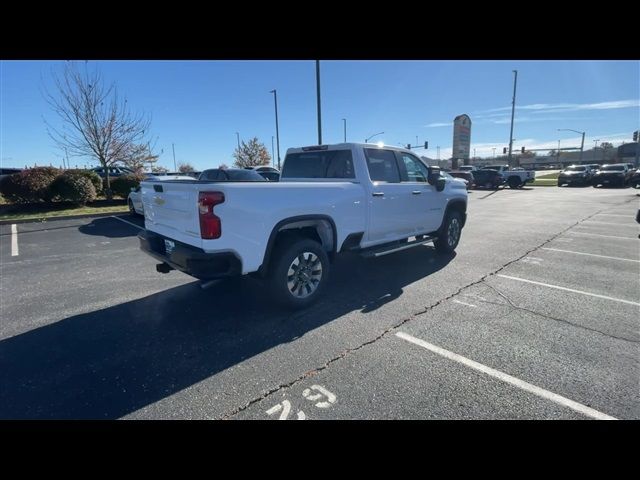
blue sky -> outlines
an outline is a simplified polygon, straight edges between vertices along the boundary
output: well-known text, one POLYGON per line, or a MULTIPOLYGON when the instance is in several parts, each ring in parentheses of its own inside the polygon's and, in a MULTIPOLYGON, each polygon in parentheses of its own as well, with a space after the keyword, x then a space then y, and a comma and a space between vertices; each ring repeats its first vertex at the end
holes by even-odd
MULTIPOLYGON (((580 134, 556 131, 562 127, 586 132, 585 149, 593 146, 593 140, 609 141, 617 145, 631 141, 632 132, 640 127, 640 61, 321 61, 323 143, 335 143, 343 141, 343 118, 347 119, 347 141, 361 141, 377 132, 386 132, 373 140, 393 144, 430 141, 426 155, 435 159, 437 145, 442 159, 451 155, 453 117, 466 112, 472 119, 471 146, 478 156, 490 157, 508 144, 514 68, 518 70, 518 85, 514 148, 556 148, 560 138, 562 147, 579 146, 580 134)), ((223 163, 232 164, 237 132, 246 140, 256 135, 271 152, 271 138, 275 135, 274 100, 269 91, 277 88, 281 159, 287 148, 317 143, 315 61, 89 61, 87 65, 99 68, 107 81, 114 81, 133 109, 150 114, 157 152, 163 151, 159 163, 173 170, 172 142, 178 163, 187 161, 199 169, 211 168, 223 163)), ((61 165, 61 155, 47 135, 43 118, 57 122, 40 92, 51 85, 52 71, 61 71, 62 61, 1 61, 0 66, 0 154, 2 166, 61 165)), ((71 161, 79 166, 97 163, 80 157, 71 161)))

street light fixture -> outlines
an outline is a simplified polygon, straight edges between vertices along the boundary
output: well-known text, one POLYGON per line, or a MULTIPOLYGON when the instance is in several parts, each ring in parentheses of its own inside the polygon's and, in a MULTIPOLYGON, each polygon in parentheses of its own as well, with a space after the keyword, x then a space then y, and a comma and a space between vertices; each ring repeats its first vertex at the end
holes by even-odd
POLYGON ((582 163, 583 155, 585 132, 581 132, 576 130, 570 129, 558 129, 558 131, 569 131, 581 134, 582 136, 580 151, 580 153, 579 162, 582 163))
POLYGON ((276 89, 273 90, 269 92, 274 94, 275 113, 276 131, 276 138, 277 152, 278 166, 278 170, 280 170, 281 166, 280 158, 279 141, 279 135, 278 116, 277 93, 276 89))
POLYGON ((365 143, 368 143, 369 140, 376 136, 384 134, 386 132, 380 132, 378 133, 377 133, 365 139, 365 143))

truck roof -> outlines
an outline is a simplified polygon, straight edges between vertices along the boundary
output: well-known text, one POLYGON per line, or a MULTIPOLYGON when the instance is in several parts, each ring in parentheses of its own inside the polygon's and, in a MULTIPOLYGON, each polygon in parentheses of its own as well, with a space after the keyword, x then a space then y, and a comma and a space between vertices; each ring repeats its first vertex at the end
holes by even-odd
POLYGON ((371 148, 383 148, 417 154, 403 147, 385 144, 371 143, 345 142, 347 143, 328 144, 304 146, 305 147, 292 147, 287 149, 287 154, 291 152, 296 153, 306 151, 317 151, 328 150, 345 149, 353 147, 353 146, 371 148))

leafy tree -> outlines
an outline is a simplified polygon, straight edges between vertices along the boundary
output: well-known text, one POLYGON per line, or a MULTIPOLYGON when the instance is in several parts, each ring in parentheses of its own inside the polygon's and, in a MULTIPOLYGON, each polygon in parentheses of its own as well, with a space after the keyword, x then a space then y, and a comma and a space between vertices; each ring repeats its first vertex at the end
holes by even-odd
POLYGON ((613 144, 609 142, 602 142, 601 144, 601 148, 604 150, 613 148, 613 144))
POLYGON ((234 166, 241 168, 256 166, 269 165, 271 161, 271 157, 269 154, 267 149, 264 144, 258 141, 257 137, 253 137, 248 143, 242 141, 240 146, 234 151, 233 156, 235 159, 234 166))
POLYGON ((74 63, 67 63, 64 68, 61 76, 54 74, 55 94, 45 90, 45 99, 61 122, 59 127, 46 122, 49 135, 61 149, 67 149, 70 155, 95 158, 106 171, 107 198, 111 200, 112 196, 108 167, 122 160, 131 146, 144 143, 149 130, 150 120, 144 116, 131 113, 126 98, 120 99, 114 82, 107 86, 98 70, 90 72, 85 69, 83 74, 74 63))
POLYGON ((178 171, 181 173, 187 173, 195 171, 195 169, 191 164, 187 163, 180 163, 178 166, 178 171))

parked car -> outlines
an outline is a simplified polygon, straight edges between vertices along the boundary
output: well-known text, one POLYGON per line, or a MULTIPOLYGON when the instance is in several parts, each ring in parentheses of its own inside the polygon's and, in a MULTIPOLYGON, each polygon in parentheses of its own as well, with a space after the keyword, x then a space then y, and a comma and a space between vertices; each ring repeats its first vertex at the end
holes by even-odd
POLYGON ((318 299, 326 287, 333 257, 347 251, 369 257, 377 257, 432 242, 439 253, 451 254, 457 246, 466 220, 467 192, 462 181, 441 177, 439 168, 427 166, 408 149, 389 146, 379 147, 369 144, 343 143, 289 149, 285 158, 280 182, 236 182, 214 181, 178 182, 142 182, 142 197, 146 214, 146 229, 139 233, 141 249, 161 262, 156 268, 161 274, 176 269, 202 280, 254 273, 264 278, 274 300, 290 308, 304 308, 318 299))
POLYGON ((478 170, 478 167, 474 165, 463 165, 459 166, 457 171, 468 172, 472 172, 478 170))
MULTIPOLYGON (((133 170, 126 167, 108 167, 109 176, 110 178, 124 175, 128 175, 135 174, 133 170)), ((106 171, 104 167, 96 167, 91 169, 90 169, 98 174, 102 178, 106 178, 106 171)))
MULTIPOLYGON (((139 185, 138 187, 132 188, 127 200, 129 211, 131 215, 144 215, 144 209, 141 196, 141 186, 139 185)), ((147 174, 143 181, 151 181, 174 180, 194 180, 192 176, 166 175, 147 174)))
POLYGON ((279 181, 280 177, 280 171, 274 167, 266 166, 257 166, 255 167, 244 167, 247 169, 254 170, 262 176, 268 181, 279 181))
POLYGON ((510 188, 520 188, 527 183, 532 183, 535 179, 535 172, 531 171, 526 171, 522 169, 516 170, 510 170, 508 165, 490 165, 483 168, 483 170, 494 170, 500 172, 504 178, 504 182, 509 185, 510 188))
POLYGON ((496 189, 504 183, 504 178, 501 173, 494 170, 486 169, 488 170, 481 169, 473 172, 474 182, 474 188, 479 188, 496 189))
POLYGON ((16 173, 20 173, 23 169, 19 168, 0 168, 0 179, 2 178, 16 173))
POLYGON ((579 185, 586 186, 591 183, 592 175, 590 168, 585 165, 572 165, 559 173, 557 181, 557 186, 560 187, 565 184, 569 186, 574 185, 579 185))
POLYGON ((634 188, 639 188, 640 186, 640 168, 634 171, 629 181, 629 184, 634 188))
POLYGON ((240 169, 222 169, 218 168, 216 169, 209 169, 204 171, 199 175, 198 180, 213 181, 240 181, 244 182, 246 181, 263 182, 267 181, 266 179, 254 170, 240 169))
POLYGON ((630 183, 633 173, 626 164, 605 164, 593 175, 592 182, 593 187, 611 185, 615 185, 623 187, 630 183))
POLYGON ((458 171, 460 170, 456 171, 449 172, 449 173, 452 177, 462 179, 466 181, 466 184, 467 190, 473 187, 474 183, 474 175, 469 170, 463 171, 458 171))

